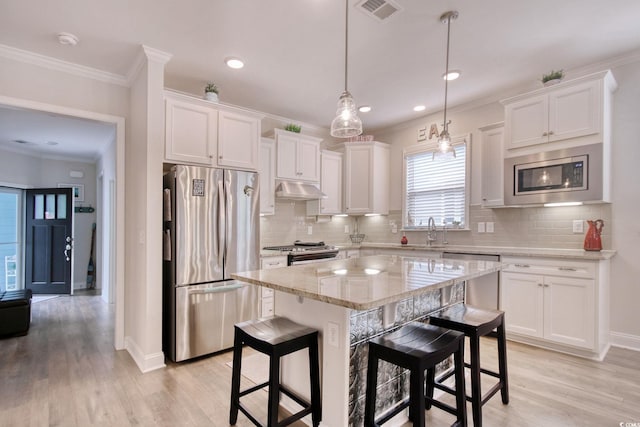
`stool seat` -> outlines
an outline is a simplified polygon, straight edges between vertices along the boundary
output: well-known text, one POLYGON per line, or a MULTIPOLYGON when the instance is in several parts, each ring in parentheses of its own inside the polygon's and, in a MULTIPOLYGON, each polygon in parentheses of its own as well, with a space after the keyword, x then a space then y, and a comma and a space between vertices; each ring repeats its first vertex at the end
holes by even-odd
MULTIPOLYGON (((446 308, 430 316, 430 324, 459 331, 469 337, 470 349, 470 364, 466 365, 471 370, 471 395, 465 398, 472 403, 472 411, 474 427, 482 427, 482 406, 500 390, 503 404, 509 403, 506 351, 506 342, 504 318, 504 312, 497 310, 486 309, 475 307, 465 304, 458 304, 446 308), (499 369, 497 373, 480 367, 480 337, 493 334, 494 329, 496 332, 497 340, 499 369), (481 373, 498 378, 498 382, 483 396, 481 392, 481 373)), ((451 389, 437 382, 434 387, 452 394, 451 389)), ((447 378, 446 375, 440 382, 447 378)))
POLYGON ((296 323, 284 317, 273 317, 265 319, 251 320, 235 324, 232 383, 229 424, 236 425, 239 410, 243 412, 255 425, 262 426, 255 418, 240 402, 240 398, 268 386, 268 404, 267 427, 273 427, 286 426, 311 413, 313 427, 319 426, 322 411, 320 393, 318 342, 318 331, 314 329, 296 323), (311 403, 305 400, 284 386, 280 382, 280 360, 282 356, 307 348, 309 353, 309 373, 311 393, 311 403), (269 356, 269 380, 245 390, 240 391, 240 384, 243 344, 269 356), (278 412, 280 393, 287 395, 302 407, 300 411, 278 422, 278 412))
POLYGON ((412 322, 391 333, 369 340, 369 349, 367 375, 367 387, 365 403, 365 427, 378 426, 389 420, 403 409, 409 406, 409 417, 415 426, 424 426, 426 405, 433 405, 457 416, 456 426, 466 426, 466 407, 464 391, 464 334, 451 330, 417 322, 412 322), (375 412, 378 364, 379 359, 410 370, 410 397, 376 420, 375 412), (435 370, 436 365, 452 355, 454 356, 457 395, 455 408, 433 399, 431 394, 425 392, 425 369, 430 373, 435 370))

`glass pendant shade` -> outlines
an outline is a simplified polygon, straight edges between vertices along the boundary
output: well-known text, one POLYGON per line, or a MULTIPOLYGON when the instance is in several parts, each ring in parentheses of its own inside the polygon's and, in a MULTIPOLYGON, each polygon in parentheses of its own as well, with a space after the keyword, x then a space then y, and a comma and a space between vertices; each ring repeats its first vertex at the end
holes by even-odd
POLYGON ((441 132, 441 133, 438 139, 438 149, 433 152, 433 160, 443 160, 454 159, 456 156, 455 150, 451 143, 450 136, 446 128, 441 132))
POLYGON ((342 138, 346 138, 360 135, 362 132, 362 120, 357 116, 356 105, 351 95, 346 89, 341 95, 338 102, 338 107, 336 112, 336 116, 332 121, 330 134, 334 137, 342 138))

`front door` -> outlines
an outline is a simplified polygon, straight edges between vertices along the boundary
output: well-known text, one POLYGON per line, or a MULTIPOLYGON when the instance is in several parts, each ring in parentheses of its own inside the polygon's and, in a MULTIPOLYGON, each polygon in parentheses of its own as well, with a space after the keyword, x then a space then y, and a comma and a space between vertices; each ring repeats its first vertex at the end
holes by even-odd
POLYGON ((71 258, 72 236, 72 188, 51 188, 49 189, 34 189, 26 191, 26 215, 25 226, 26 230, 25 249, 25 284, 27 289, 31 289, 34 294, 70 294, 71 288, 71 258))

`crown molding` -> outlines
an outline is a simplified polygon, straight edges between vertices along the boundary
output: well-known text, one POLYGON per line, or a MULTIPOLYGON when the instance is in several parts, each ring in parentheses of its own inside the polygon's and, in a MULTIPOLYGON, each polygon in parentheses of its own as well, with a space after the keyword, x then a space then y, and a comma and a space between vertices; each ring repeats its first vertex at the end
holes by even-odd
POLYGON ((47 56, 31 52, 0 44, 0 57, 3 57, 57 71, 60 71, 75 75, 111 84, 128 87, 129 83, 125 76, 120 75, 72 63, 47 56))

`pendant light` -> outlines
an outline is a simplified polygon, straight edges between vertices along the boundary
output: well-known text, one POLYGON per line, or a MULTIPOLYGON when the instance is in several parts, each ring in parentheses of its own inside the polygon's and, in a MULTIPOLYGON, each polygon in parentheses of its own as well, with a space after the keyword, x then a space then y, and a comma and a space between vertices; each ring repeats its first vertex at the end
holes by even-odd
POLYGON ((336 116, 332 121, 330 133, 332 137, 345 138, 361 135, 362 131, 362 123, 357 114, 355 101, 347 89, 348 65, 348 26, 349 0, 345 0, 345 63, 345 81, 344 90, 339 98, 336 116))
MULTIPOLYGON (((447 106, 448 84, 449 79, 445 77, 444 116, 444 120, 443 129, 438 138, 438 149, 433 154, 433 159, 435 160, 455 158, 455 150, 452 145, 450 136, 448 130, 448 126, 451 120, 447 120, 447 106)), ((449 75, 449 57, 450 35, 450 24, 452 19, 457 19, 458 15, 458 11, 449 11, 440 16, 440 21, 447 24, 447 34, 446 57, 446 65, 445 76, 449 75)))

